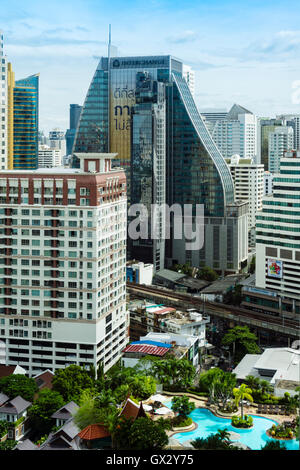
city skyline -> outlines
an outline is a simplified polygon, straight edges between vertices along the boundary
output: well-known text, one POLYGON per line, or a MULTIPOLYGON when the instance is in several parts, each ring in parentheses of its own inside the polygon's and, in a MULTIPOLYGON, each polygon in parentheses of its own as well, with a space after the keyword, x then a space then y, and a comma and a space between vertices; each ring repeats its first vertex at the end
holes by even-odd
POLYGON ((300 112, 300 103, 295 98, 295 85, 300 78, 300 67, 296 61, 300 46, 299 14, 294 1, 290 1, 288 10, 284 1, 258 3, 245 1, 242 6, 236 0, 205 2, 180 1, 175 5, 168 0, 148 2, 146 7, 137 1, 130 1, 125 5, 118 1, 110 2, 87 0, 65 1, 59 3, 55 0, 41 9, 36 0, 30 0, 20 8, 20 2, 3 0, 2 5, 2 21, 0 26, 4 34, 4 50, 15 71, 16 81, 34 73, 40 73, 40 129, 49 132, 53 127, 68 128, 69 104, 76 103, 82 105, 95 68, 100 57, 107 54, 108 26, 112 24, 112 42, 118 49, 121 56, 170 54, 179 58, 194 69, 196 77, 195 100, 199 109, 214 108, 229 108, 235 103, 241 104, 259 116, 273 116, 278 114, 300 112))

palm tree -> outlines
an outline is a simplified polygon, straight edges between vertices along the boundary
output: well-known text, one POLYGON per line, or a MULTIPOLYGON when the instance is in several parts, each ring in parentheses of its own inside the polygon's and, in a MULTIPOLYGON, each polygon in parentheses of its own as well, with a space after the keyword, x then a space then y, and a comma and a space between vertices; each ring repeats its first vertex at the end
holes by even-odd
POLYGON ((240 384, 242 385, 238 388, 234 388, 233 390, 233 394, 235 398, 235 402, 238 407, 239 403, 241 406, 241 417, 243 420, 244 415, 243 414, 243 400, 245 399, 250 401, 253 402, 252 391, 251 387, 250 389, 246 384, 240 384))
POLYGON ((264 380, 261 380, 259 383, 259 384, 262 394, 269 393, 273 391, 273 388, 268 381, 264 380))
POLYGON ((245 379, 246 381, 248 386, 253 390, 257 390, 259 388, 260 380, 259 378, 252 375, 247 375, 245 379))
POLYGON ((103 413, 101 422, 103 423, 103 424, 107 429, 111 436, 112 447, 113 449, 115 448, 115 444, 114 439, 116 431, 120 421, 119 410, 115 408, 114 410, 113 408, 110 410, 102 410, 103 413))
POLYGON ((227 428, 223 429, 218 429, 218 433, 217 433, 220 437, 221 440, 229 441, 230 435, 230 434, 227 429, 227 428))

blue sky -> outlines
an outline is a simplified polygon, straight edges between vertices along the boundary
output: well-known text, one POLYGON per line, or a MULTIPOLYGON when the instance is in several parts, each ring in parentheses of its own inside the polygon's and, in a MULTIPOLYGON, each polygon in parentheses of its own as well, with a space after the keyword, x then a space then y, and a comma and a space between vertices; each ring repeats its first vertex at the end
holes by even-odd
POLYGON ((293 102, 293 83, 300 79, 300 17, 299 0, 266 0, 262 1, 234 0, 176 0, 129 0, 125 1, 115 0, 53 0, 49 2, 33 0, 0 0, 0 25, 5 37, 5 52, 12 64, 17 79, 40 72, 40 128, 47 132, 54 127, 68 128, 69 103, 83 103, 90 82, 97 65, 98 57, 107 53, 108 24, 112 24, 112 43, 119 48, 119 55, 173 54, 193 67, 196 73, 196 102, 199 108, 230 108, 233 103, 238 103, 261 116, 274 116, 281 113, 300 112, 300 104, 293 102))

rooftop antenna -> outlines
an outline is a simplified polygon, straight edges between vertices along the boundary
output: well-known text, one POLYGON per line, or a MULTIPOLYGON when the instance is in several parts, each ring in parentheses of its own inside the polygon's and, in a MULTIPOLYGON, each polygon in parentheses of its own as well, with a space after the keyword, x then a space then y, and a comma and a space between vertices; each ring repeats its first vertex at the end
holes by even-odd
POLYGON ((111 76, 110 68, 111 54, 111 24, 109 24, 109 33, 108 52, 108 127, 107 136, 108 148, 108 152, 110 152, 110 96, 111 76))

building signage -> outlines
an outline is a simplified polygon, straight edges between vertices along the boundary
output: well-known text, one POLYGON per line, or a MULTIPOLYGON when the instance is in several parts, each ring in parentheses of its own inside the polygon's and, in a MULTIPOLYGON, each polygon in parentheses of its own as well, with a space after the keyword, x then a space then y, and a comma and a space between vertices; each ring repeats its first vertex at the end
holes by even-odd
POLYGON ((283 275, 282 270, 283 272, 283 266, 282 261, 272 259, 268 259, 267 263, 267 267, 268 271, 267 275, 270 277, 281 279, 283 275))
POLYGON ((121 60, 117 59, 112 60, 112 68, 133 67, 148 67, 167 66, 169 61, 164 58, 162 59, 137 59, 139 60, 133 59, 126 60, 120 59, 121 60))

